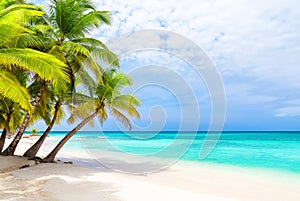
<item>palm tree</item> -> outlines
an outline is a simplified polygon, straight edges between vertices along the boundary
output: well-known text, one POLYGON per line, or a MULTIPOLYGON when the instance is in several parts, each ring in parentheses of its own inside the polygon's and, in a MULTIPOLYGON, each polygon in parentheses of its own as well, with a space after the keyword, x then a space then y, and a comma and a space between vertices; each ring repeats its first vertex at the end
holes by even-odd
MULTIPOLYGON (((80 99, 85 95, 79 95, 75 90, 75 79, 83 86, 88 89, 90 95, 92 96, 95 90, 97 85, 90 74, 92 73, 97 80, 101 80, 102 68, 97 64, 96 59, 107 65, 119 66, 118 60, 117 56, 113 53, 99 40, 92 38, 85 37, 85 34, 94 28, 97 28, 103 24, 110 24, 111 15, 106 11, 97 11, 91 1, 85 0, 51 0, 49 18, 48 16, 49 24, 53 27, 53 31, 49 37, 55 42, 54 45, 49 52, 66 63, 68 67, 68 71, 71 76, 71 84, 69 93, 73 95, 73 103, 79 103, 80 99)), ((55 123, 60 109, 63 102, 67 101, 70 105, 70 99, 60 96, 54 106, 54 114, 51 121, 46 130, 36 143, 25 152, 24 155, 29 158, 33 158, 36 154, 55 123)), ((63 96, 67 96, 64 92, 63 96)))
MULTIPOLYGON (((52 27, 45 24, 38 24, 35 26, 25 26, 29 18, 34 15, 41 16, 41 10, 27 5, 17 6, 15 5, 11 8, 7 9, 2 18, 8 28, 13 26, 16 31, 23 34, 12 34, 10 38, 6 36, 7 40, 2 40, 5 42, 17 41, 14 45, 23 48, 30 47, 53 55, 67 65, 67 69, 65 73, 71 77, 71 92, 75 93, 75 78, 81 82, 89 91, 91 96, 96 86, 90 73, 91 71, 94 75, 101 83, 102 71, 95 60, 100 60, 102 64, 119 66, 117 56, 108 49, 102 42, 92 38, 85 37, 85 33, 87 33, 93 28, 98 27, 103 24, 110 24, 110 14, 106 11, 97 11, 90 1, 86 0, 53 0, 50 9, 49 21, 52 27), (46 32, 51 41, 55 41, 49 43, 51 48, 45 46, 41 37, 37 36, 37 32, 43 36, 46 32), (20 23, 11 25, 12 18, 20 23), (18 12, 23 15, 13 15, 18 12), (85 67, 89 67, 88 72, 85 67), (16 16, 23 16, 19 18, 16 16)), ((3 153, 5 155, 12 155, 28 124, 31 117, 29 111, 25 117, 24 121, 12 143, 3 153)), ((44 92, 47 88, 49 81, 42 76, 39 77, 46 82, 43 82, 43 88, 35 94, 32 108, 33 112, 38 106, 44 92)), ((50 131, 56 119, 55 113, 49 125, 47 131, 50 131)), ((53 84, 55 88, 55 80, 50 80, 53 84)), ((13 46, 5 44, 4 47, 13 46)), ((42 135, 41 143, 45 137, 42 135)), ((0 61, 1 59, 1 51, 0 53, 0 61)), ((57 102, 58 106, 61 103, 57 102)))
MULTIPOLYGON (((3 131, 1 135, 0 144, 0 154, 2 150, 5 142, 7 133, 9 133, 18 126, 21 122, 22 117, 24 116, 24 112, 19 112, 23 110, 31 112, 30 96, 26 89, 24 84, 19 83, 20 77, 15 76, 16 73, 21 75, 14 70, 6 69, 0 65, 0 83, 1 117, 2 117, 0 122, 2 125, 3 131)), ((31 5, 15 5, 18 4, 24 3, 24 1, 12 0, 3 0, 0 4, 0 25, 1 29, 0 34, 1 37, 0 48, 1 49, 13 46, 14 41, 18 41, 17 38, 26 33, 31 33, 28 29, 24 28, 25 22, 30 20, 38 16, 42 16, 43 12, 40 7, 31 5)))
POLYGON ((5 141, 7 134, 10 134, 13 129, 16 129, 24 116, 23 112, 19 112, 23 110, 22 109, 19 104, 15 103, 9 99, 0 96, 0 127, 3 128, 3 129, 0 140, 0 153, 1 153, 5 143, 5 141))
POLYGON ((101 124, 108 118, 108 110, 111 115, 119 120, 127 127, 131 130, 131 125, 130 121, 124 112, 130 116, 137 118, 139 118, 139 114, 134 106, 138 106, 140 102, 137 98, 130 94, 124 95, 121 94, 120 89, 126 86, 131 84, 131 79, 126 75, 122 73, 115 73, 115 70, 109 70, 108 72, 104 72, 102 77, 103 83, 101 82, 98 86, 96 90, 96 96, 73 110, 73 113, 69 119, 72 123, 76 118, 84 119, 60 141, 56 147, 42 160, 45 162, 52 162, 58 152, 71 137, 85 125, 97 116, 99 117, 101 124))
POLYGON ((32 134, 30 135, 34 136, 38 136, 38 132, 39 132, 37 128, 32 128, 31 132, 32 134))
MULTIPOLYGON (((51 81, 55 87, 63 89, 66 87, 69 78, 66 72, 64 63, 59 60, 53 56, 48 54, 42 53, 41 52, 29 49, 15 49, 13 52, 11 48, 10 50, 4 53, 12 52, 12 54, 3 54, 4 61, 12 61, 6 65, 2 64, 2 66, 6 67, 11 68, 11 66, 17 66, 26 70, 37 73, 45 82, 45 83, 51 81), (24 54, 24 52, 28 52, 30 54, 24 54)), ((14 139, 7 149, 1 154, 5 155, 13 155, 14 151, 26 128, 29 122, 31 115, 30 110, 26 115, 17 135, 16 135, 14 139)), ((32 107, 31 111, 35 111, 40 101, 44 88, 41 89, 36 95, 35 99, 33 100, 32 107)), ((1 54, 4 50, 0 50, 0 65, 1 63, 1 54)), ((6 93, 1 95, 8 97, 6 93)))
POLYGON ((26 74, 18 72, 14 72, 14 75, 6 71, 3 71, 2 74, 1 82, 0 82, 4 89, 1 93, 5 95, 11 93, 10 99, 0 94, 0 123, 3 129, 3 131, 0 140, 0 154, 3 148, 7 134, 11 134, 11 130, 12 131, 18 128, 22 121, 27 111, 31 111, 30 97, 25 87, 28 76, 26 74), (12 80, 7 80, 7 82, 3 79, 5 74, 9 77, 13 76, 12 80), (15 98, 21 98, 20 100, 12 98, 16 95, 15 94, 20 95, 15 98), (8 88, 12 91, 4 91, 8 88), (12 85, 9 87, 7 85, 12 85))
MULTIPOLYGON (((56 87, 65 87, 68 79, 65 70, 65 65, 54 57, 54 56, 30 49, 24 47, 20 48, 16 46, 16 41, 20 41, 21 37, 27 34, 35 35, 34 32, 24 27, 24 21, 32 20, 34 17, 38 17, 44 14, 39 6, 25 5, 14 5, 12 6, 0 11, 0 35, 1 39, 0 44, 0 72, 1 76, 0 89, 0 94, 21 104, 23 108, 30 111, 31 110, 31 106, 29 102, 29 95, 26 88, 20 86, 18 80, 14 75, 18 71, 22 70, 26 71, 30 71, 37 74, 43 79, 55 83, 56 87)), ((26 44, 31 45, 39 43, 35 40, 28 40, 26 44)))
MULTIPOLYGON (((28 48, 18 48, 15 43, 23 34, 33 34, 35 33, 25 27, 26 23, 24 21, 24 17, 26 21, 42 15, 39 7, 24 5, 14 5, 1 11, 0 12, 0 35, 3 39, 0 43, 0 61, 1 79, 6 72, 13 71, 30 71, 30 73, 37 75, 46 82, 51 82, 53 86, 65 91, 69 78, 67 73, 65 64, 52 55, 28 48), (20 14, 23 14, 23 19, 20 19, 20 14)), ((6 155, 13 155, 14 152, 29 122, 32 111, 35 110, 39 103, 42 92, 41 90, 36 96, 32 103, 32 107, 27 107, 27 113, 21 126, 20 126, 17 134, 6 150, 1 154, 6 155)), ((11 95, 9 92, 10 87, 7 83, 0 92, 2 96, 15 100, 14 97, 18 94, 11 95)), ((34 44, 38 41, 32 40, 27 43, 30 44, 34 44)), ((13 76, 10 76, 11 79, 13 76)))
MULTIPOLYGON (((28 5, 14 5, 6 9, 0 13, 0 25, 5 25, 6 29, 1 35, 5 36, 3 41, 3 47, 10 47, 17 46, 22 48, 30 47, 36 49, 44 48, 44 51, 54 55, 68 65, 68 72, 71 76, 72 80, 72 87, 74 91, 75 73, 82 82, 88 87, 90 92, 93 91, 95 85, 92 78, 82 66, 88 66, 97 78, 102 75, 100 70, 93 57, 100 59, 105 63, 118 65, 118 61, 116 55, 109 51, 107 47, 98 40, 84 37, 84 33, 88 32, 90 28, 97 27, 104 23, 109 24, 110 18, 110 14, 106 11, 96 11, 90 1, 82 0, 76 0, 70 1, 68 0, 64 1, 52 1, 52 5, 50 8, 50 15, 49 20, 54 27, 52 37, 57 39, 57 42, 49 49, 43 47, 44 43, 40 38, 36 36, 36 31, 41 32, 45 30, 49 32, 52 28, 44 24, 34 26, 26 27, 27 22, 37 16, 41 16, 43 13, 40 7, 28 5), (6 35, 7 31, 11 32, 12 29, 17 30, 16 34, 6 35), (11 44, 12 41, 16 41, 15 44, 11 44)), ((12 155, 28 124, 31 117, 29 111, 18 133, 11 144, 2 154, 12 155)), ((27 102, 28 98, 22 100, 23 106, 27 103, 27 111, 35 110, 38 106, 46 86, 38 91, 33 102, 33 107, 27 102)), ((11 94, 4 94, 4 96, 15 100, 19 97, 10 97, 11 94)), ((13 56, 13 52, 8 52, 13 56)), ((9 87, 3 88, 9 90, 9 87)), ((1 58, 1 50, 0 52, 0 60, 1 58)), ((41 76, 43 80, 45 79, 41 76)), ((7 58, 2 59, 6 60, 7 58)))
POLYGON ((95 60, 99 60, 107 64, 118 66, 118 57, 113 53, 100 41, 96 39, 86 37, 85 34, 89 34, 91 30, 99 27, 104 24, 110 25, 111 16, 108 11, 98 11, 90 0, 51 0, 49 19, 50 24, 54 29, 54 38, 56 38, 57 44, 52 51, 53 54, 59 54, 63 53, 66 62, 73 77, 72 89, 74 90, 75 83, 75 73, 82 81, 86 81, 90 73, 86 73, 85 69, 88 68, 95 76, 98 81, 101 76, 101 70, 95 60))
MULTIPOLYGON (((11 67, 15 63, 18 58, 12 58, 18 54, 19 49, 7 49, 7 47, 12 47, 14 42, 20 36, 25 33, 29 33, 31 31, 23 27, 22 28, 23 23, 21 19, 23 17, 28 20, 32 19, 33 17, 40 16, 44 13, 41 12, 39 7, 31 6, 14 5, 10 7, 0 11, 0 35, 1 39, 0 44, 0 94, 5 97, 10 99, 20 104, 23 109, 30 111, 31 109, 31 105, 29 102, 29 94, 25 87, 21 86, 17 78, 14 74, 9 67, 11 67), (7 57, 11 56, 11 58, 7 57)), ((29 53, 25 49, 22 55, 29 53)), ((1 2, 5 5, 12 2, 1 2)), ((29 63, 25 66, 29 67, 29 63)), ((32 57, 32 52, 31 55, 27 55, 32 57)), ((28 58, 24 57, 23 60, 28 58)))

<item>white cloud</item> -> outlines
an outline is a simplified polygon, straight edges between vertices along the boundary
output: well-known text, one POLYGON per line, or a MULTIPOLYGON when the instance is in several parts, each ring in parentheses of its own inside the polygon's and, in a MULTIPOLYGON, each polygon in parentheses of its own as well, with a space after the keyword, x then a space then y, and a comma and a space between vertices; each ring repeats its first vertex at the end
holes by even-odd
POLYGON ((275 1, 271 0, 263 1, 256 0, 252 1, 242 0, 190 0, 180 1, 170 0, 162 1, 156 0, 150 1, 128 0, 99 1, 93 0, 99 9, 112 11, 113 15, 113 22, 112 26, 105 26, 93 32, 92 35, 96 36, 105 41, 113 38, 118 35, 140 29, 165 29, 181 34, 194 41, 210 55, 217 65, 225 79, 238 76, 242 77, 247 76, 259 79, 263 79, 284 89, 299 89, 300 83, 298 80, 300 73, 299 67, 300 59, 299 55, 300 51, 300 21, 298 20, 300 16, 300 5, 299 1, 293 0, 279 0, 275 1), (280 79, 280 85, 277 84, 280 79))
POLYGON ((134 30, 156 28, 160 29, 163 28, 183 35, 194 41, 210 55, 216 63, 221 71, 231 72, 228 76, 248 76, 267 80, 276 84, 279 78, 284 82, 283 87, 300 88, 298 80, 300 73, 298 69, 300 47, 300 24, 299 20, 300 12, 297 8, 300 6, 298 1, 285 1, 281 0, 275 1, 248 1, 244 0, 240 1, 234 0, 197 1, 193 0, 179 1, 170 0, 164 1, 144 1, 130 0, 126 1, 117 0, 102 2, 95 1, 99 8, 115 11, 118 13, 114 15, 114 21, 112 26, 100 31, 98 35, 107 39, 123 33, 130 32, 134 30), (163 21, 164 27, 160 26, 160 21, 163 21))
POLYGON ((276 110, 275 111, 275 116, 280 117, 287 117, 287 116, 291 117, 300 116, 300 107, 282 107, 284 108, 280 108, 276 110))
MULTIPOLYGON (((192 40, 210 56, 217 66, 225 83, 225 88, 230 106, 241 105, 251 105, 251 107, 264 107, 269 113, 278 116, 298 116, 300 105, 295 103, 300 99, 300 84, 299 80, 300 74, 300 2, 296 0, 252 0, 188 0, 182 1, 168 0, 164 1, 156 0, 148 1, 128 0, 94 1, 98 9, 113 11, 113 21, 112 26, 105 26, 95 31, 91 34, 104 41, 110 40, 119 35, 141 29, 163 29, 178 33, 192 40)), ((185 70, 181 72, 182 67, 174 65, 174 69, 192 84, 198 85, 197 77, 193 76, 193 72, 185 70)))

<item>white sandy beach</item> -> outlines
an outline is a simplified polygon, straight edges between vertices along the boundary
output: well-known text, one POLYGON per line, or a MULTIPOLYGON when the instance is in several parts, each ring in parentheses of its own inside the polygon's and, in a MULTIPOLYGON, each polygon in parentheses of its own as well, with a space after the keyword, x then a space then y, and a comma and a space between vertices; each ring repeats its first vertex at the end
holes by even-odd
MULTIPOLYGON (((285 200, 294 201, 300 201, 300 175, 287 174, 255 169, 248 169, 226 166, 197 163, 186 163, 181 162, 174 165, 163 171, 151 174, 143 175, 137 175, 120 173, 104 167, 98 169, 79 166, 89 164, 84 162, 92 160, 88 153, 75 153, 67 149, 63 149, 57 157, 67 160, 74 161, 74 165, 61 163, 51 164, 41 164, 35 165, 33 160, 32 162, 20 157, 0 157, 0 200, 51 200, 74 201, 78 200, 129 201, 167 200, 178 201, 184 200, 189 201, 227 201, 232 200, 281 201, 285 200), (30 164, 30 167, 19 169, 19 167, 30 164)), ((20 155, 37 139, 32 137, 30 138, 22 139, 20 145, 16 151, 16 155, 20 155)), ((50 137, 47 142, 39 154, 40 156, 44 156, 53 144, 50 137)))

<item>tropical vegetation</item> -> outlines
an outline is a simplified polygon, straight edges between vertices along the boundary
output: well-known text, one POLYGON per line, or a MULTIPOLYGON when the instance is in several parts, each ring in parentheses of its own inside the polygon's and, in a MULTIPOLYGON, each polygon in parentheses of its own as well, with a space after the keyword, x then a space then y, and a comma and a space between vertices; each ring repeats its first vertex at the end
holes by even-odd
POLYGON ((138 99, 131 94, 122 94, 120 90, 133 82, 126 74, 118 72, 119 66, 118 57, 102 42, 95 38, 88 37, 92 30, 99 28, 105 24, 110 26, 111 14, 107 11, 98 11, 90 0, 51 0, 48 12, 42 7, 15 0, 7 0, 0 3, 0 125, 2 131, 0 142, 0 149, 1 155, 13 155, 26 129, 39 120, 44 120, 48 126, 36 142, 23 155, 29 158, 34 158, 52 129, 65 115, 64 109, 69 107, 70 116, 68 120, 70 124, 79 121, 81 122, 71 130, 42 161, 52 162, 58 152, 71 137, 86 124, 91 122, 97 115, 102 125, 110 114, 131 130, 130 117, 140 118, 136 108, 140 103, 138 99), (3 150, 5 139, 8 134, 15 136, 10 144, 3 150), (84 89, 79 93, 77 88, 84 89))

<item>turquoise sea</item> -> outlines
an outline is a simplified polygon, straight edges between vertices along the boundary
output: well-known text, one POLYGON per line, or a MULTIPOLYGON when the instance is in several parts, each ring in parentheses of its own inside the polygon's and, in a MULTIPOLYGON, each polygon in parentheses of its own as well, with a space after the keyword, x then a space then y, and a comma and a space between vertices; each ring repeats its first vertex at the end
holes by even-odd
MULTIPOLYGON (((201 163, 205 162, 231 165, 243 167, 263 168, 300 174, 300 132, 223 132, 215 147, 207 157, 203 159, 199 159, 199 153, 204 140, 207 134, 205 132, 191 133, 162 132, 158 133, 139 133, 131 132, 127 133, 119 132, 80 132, 75 135, 71 141, 66 144, 66 148, 72 149, 76 149, 83 146, 91 151, 99 149, 115 152, 122 152, 144 156, 153 156, 163 158, 169 158, 176 157, 180 160, 197 162, 201 163)), ((51 132, 50 136, 57 137, 61 137, 68 132, 51 132)))

